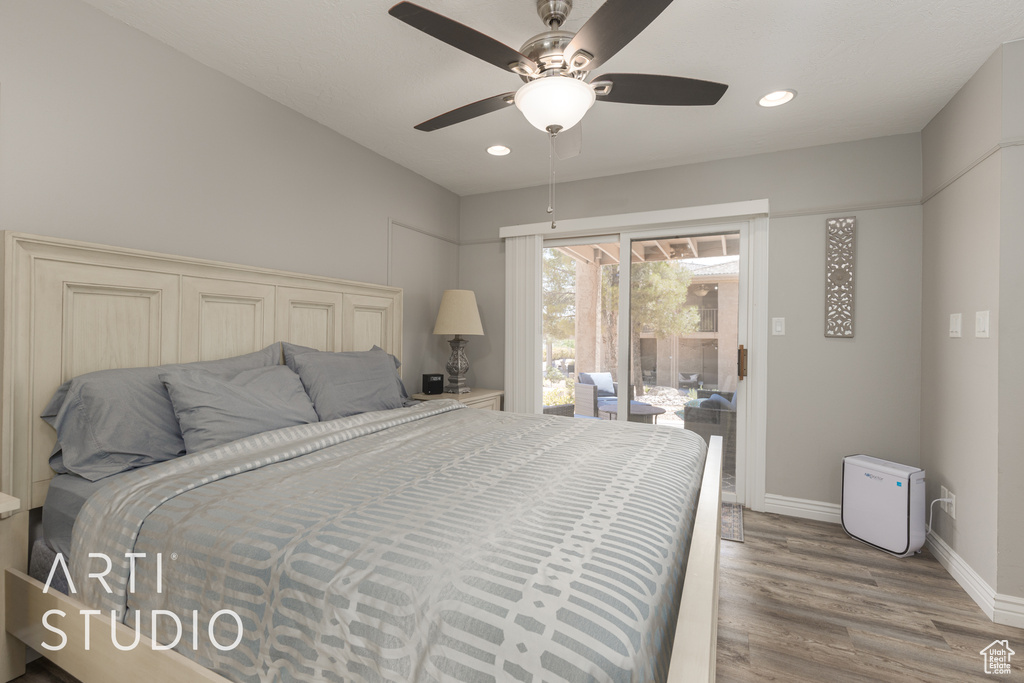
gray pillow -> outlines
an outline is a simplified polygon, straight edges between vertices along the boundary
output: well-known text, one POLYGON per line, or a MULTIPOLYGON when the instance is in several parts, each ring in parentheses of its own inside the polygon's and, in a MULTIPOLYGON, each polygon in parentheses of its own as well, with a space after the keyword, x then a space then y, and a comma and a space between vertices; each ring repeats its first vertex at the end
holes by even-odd
POLYGON ((167 391, 180 427, 187 453, 194 453, 255 434, 275 429, 318 421, 317 415, 297 374, 285 366, 273 366, 242 371, 229 380, 200 369, 178 368, 161 373, 159 377, 167 391))
POLYGON ((185 454, 185 446, 170 398, 159 378, 160 374, 176 368, 202 369, 223 378, 230 378, 245 370, 280 364, 280 345, 276 343, 258 352, 216 361, 138 368, 104 370, 78 376, 60 387, 41 416, 56 429, 60 449, 51 455, 51 466, 56 472, 69 471, 92 481, 127 470, 174 458, 185 454))
POLYGON ((297 367, 294 360, 297 355, 311 352, 316 353, 326 353, 317 349, 303 346, 286 342, 282 342, 282 351, 284 360, 284 364, 297 373, 297 367))
MULTIPOLYGON (((282 346, 285 364, 294 371, 298 372, 297 366, 294 359, 298 355, 309 352, 320 353, 330 353, 311 348, 284 342, 282 346)), ((409 395, 397 371, 394 376, 398 384, 399 391, 404 401, 409 399, 409 395)), ((388 354, 393 361, 396 372, 401 366, 401 362, 393 354, 388 354)), ((369 352, 383 352, 380 346, 374 345, 369 352)), ((368 353, 366 352, 348 352, 351 353, 368 353)))
MULTIPOLYGON (((398 408, 404 405, 393 357, 377 347, 369 351, 336 353, 312 351, 291 355, 291 361, 296 369, 320 419, 325 421, 365 412, 398 408)), ((290 358, 286 350, 286 361, 290 358)))
POLYGON ((311 347, 307 347, 287 342, 282 342, 282 353, 285 365, 297 373, 297 370, 294 361, 295 356, 300 354, 312 352, 319 353, 323 352, 311 347))

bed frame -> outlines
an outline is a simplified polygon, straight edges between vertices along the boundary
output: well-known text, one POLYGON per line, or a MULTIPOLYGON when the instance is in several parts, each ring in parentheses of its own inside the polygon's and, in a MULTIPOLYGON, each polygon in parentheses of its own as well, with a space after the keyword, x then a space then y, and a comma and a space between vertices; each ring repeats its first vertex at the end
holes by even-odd
MULTIPOLYGON (((402 291, 396 288, 7 232, 2 238, 2 366, 0 372, 0 569, 6 570, 0 589, 0 606, 7 633, 0 641, 0 682, 22 674, 26 644, 85 683, 119 680, 200 681, 227 683, 225 679, 171 650, 154 650, 146 637, 131 651, 117 651, 106 636, 93 638, 89 651, 84 650, 82 603, 54 591, 43 593, 43 584, 27 576, 29 510, 42 506, 52 474, 47 462, 56 434, 37 417, 57 387, 65 380, 95 370, 215 359, 256 351, 276 341, 287 341, 326 350, 359 351, 378 345, 401 359, 402 343, 402 291), (60 639, 43 627, 43 615, 54 608, 64 611, 68 618, 50 619, 68 635, 66 647, 49 652, 41 646, 60 639)), ((668 681, 714 681, 717 628, 718 564, 721 504, 721 439, 712 439, 699 500, 668 681)), ((109 633, 110 621, 100 616, 91 618, 93 633, 109 633)), ((120 623, 120 642, 131 642, 135 634, 120 623)))

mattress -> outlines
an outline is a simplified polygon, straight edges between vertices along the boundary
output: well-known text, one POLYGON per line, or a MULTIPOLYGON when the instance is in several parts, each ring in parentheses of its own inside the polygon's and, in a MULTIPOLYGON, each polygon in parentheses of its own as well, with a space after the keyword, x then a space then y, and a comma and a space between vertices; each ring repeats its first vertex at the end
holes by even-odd
POLYGON ((58 474, 51 480, 42 513, 43 537, 53 551, 63 554, 65 558, 70 556, 73 525, 87 499, 108 484, 116 480, 120 475, 116 475, 93 482, 74 474, 58 474))
POLYGON ((126 473, 82 506, 72 542, 72 573, 83 601, 143 630, 156 621, 158 642, 175 641, 174 620, 155 617, 172 612, 184 628, 176 650, 233 681, 382 680, 659 681, 666 674, 706 449, 703 439, 685 430, 628 423, 585 421, 467 409, 452 400, 271 431, 181 459, 126 473), (90 553, 106 554, 114 565, 103 586, 87 576, 104 568, 90 553))

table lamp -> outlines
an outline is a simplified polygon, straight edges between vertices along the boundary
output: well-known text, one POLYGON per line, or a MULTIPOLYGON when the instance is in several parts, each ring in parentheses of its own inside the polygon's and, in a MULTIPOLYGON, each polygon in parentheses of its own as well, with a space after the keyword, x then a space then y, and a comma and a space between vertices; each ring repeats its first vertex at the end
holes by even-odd
POLYGON ((470 392, 470 388, 466 385, 466 374, 469 368, 469 363, 464 350, 467 340, 461 338, 461 335, 484 335, 474 292, 470 290, 444 290, 433 333, 437 335, 455 335, 449 342, 452 352, 447 364, 448 381, 444 389, 445 393, 461 394, 470 392))

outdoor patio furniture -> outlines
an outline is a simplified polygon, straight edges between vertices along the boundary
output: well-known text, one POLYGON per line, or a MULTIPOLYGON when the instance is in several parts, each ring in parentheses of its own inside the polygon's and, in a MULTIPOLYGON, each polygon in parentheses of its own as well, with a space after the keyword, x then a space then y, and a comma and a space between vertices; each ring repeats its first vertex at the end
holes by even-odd
MULTIPOLYGON (((631 400, 628 421, 649 424, 656 424, 658 415, 664 414, 667 411, 663 408, 649 404, 631 400)), ((608 403, 599 406, 599 418, 612 420, 617 419, 618 407, 617 403, 608 403)))
POLYGON ((561 404, 559 405, 547 405, 543 406, 543 413, 549 415, 555 415, 560 416, 573 417, 575 410, 575 404, 561 404))
MULTIPOLYGON (((606 406, 617 406, 617 396, 598 396, 598 389, 596 385, 583 383, 578 381, 574 384, 575 402, 575 416, 598 417, 606 417, 599 414, 606 410, 606 406)), ((633 388, 630 384, 629 391, 632 406, 645 406, 652 407, 648 404, 633 400, 633 388)), ((614 387, 617 392, 619 386, 615 382, 614 387)))
POLYGON ((736 408, 734 403, 730 403, 734 398, 735 392, 725 392, 721 394, 710 390, 698 390, 698 397, 702 393, 707 393, 708 397, 702 397, 698 405, 688 405, 676 413, 683 419, 685 429, 692 431, 700 435, 706 442, 710 443, 710 436, 723 436, 723 451, 735 452, 736 420, 736 408), (710 396, 717 394, 728 401, 711 400, 710 396))
MULTIPOLYGON (((599 405, 603 403, 613 403, 617 401, 616 395, 606 396, 599 396, 599 391, 597 386, 593 384, 589 384, 578 380, 574 386, 575 414, 591 417, 598 417, 599 405)), ((631 385, 628 392, 631 400, 633 397, 633 389, 631 385)), ((616 393, 618 390, 618 384, 613 382, 613 387, 616 393)))
POLYGON ((701 385, 702 378, 700 373, 678 373, 678 389, 696 389, 701 385))
POLYGON ((617 395, 617 383, 613 381, 613 375, 609 372, 580 372, 577 378, 577 384, 593 385, 597 387, 597 394, 599 398, 611 397, 617 395))
POLYGON ((711 397, 712 395, 717 394, 723 397, 728 401, 732 401, 735 392, 727 391, 723 391, 715 389, 697 389, 697 399, 706 399, 711 397))

